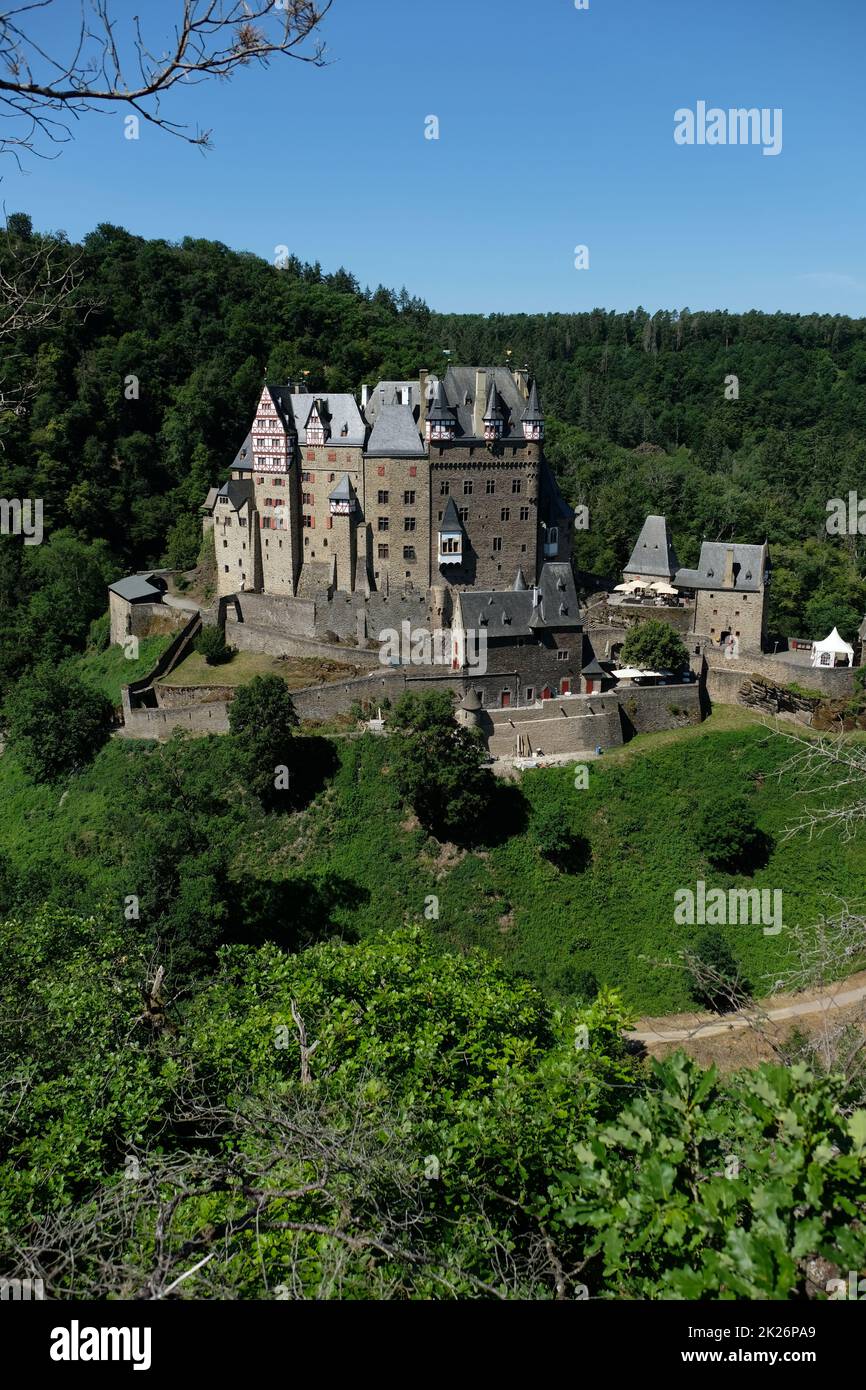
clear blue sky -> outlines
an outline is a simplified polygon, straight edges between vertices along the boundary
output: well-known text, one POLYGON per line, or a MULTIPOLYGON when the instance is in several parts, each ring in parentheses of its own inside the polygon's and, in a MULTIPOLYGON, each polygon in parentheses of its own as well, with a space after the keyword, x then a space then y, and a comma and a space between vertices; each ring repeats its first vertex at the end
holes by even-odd
MULTIPOLYGON (((37 225, 79 235, 105 220, 150 237, 207 236, 272 259, 279 244, 329 270, 345 264, 364 284, 406 287, 441 311, 524 311, 685 307, 866 313, 866 107, 863 72, 866 49, 866 0, 591 0, 588 12, 565 0, 336 0, 325 28, 332 65, 320 71, 283 59, 266 71, 252 69, 229 82, 181 89, 164 110, 174 118, 214 130, 215 150, 206 155, 148 126, 137 143, 123 139, 121 114, 84 117, 57 161, 28 160, 23 176, 7 161, 0 193, 7 208, 30 210, 37 225), (679 147, 673 140, 674 112, 703 100, 710 106, 782 107, 784 145, 775 159, 755 147, 679 147), (574 269, 575 245, 590 246, 590 270, 574 269), (424 121, 432 114, 442 123, 438 142, 424 139, 424 121)), ((149 33, 168 32, 176 0, 148 0, 149 33)), ((132 0, 116 0, 127 16, 141 7, 132 0)), ((36 29, 42 41, 58 47, 58 37, 36 29)))

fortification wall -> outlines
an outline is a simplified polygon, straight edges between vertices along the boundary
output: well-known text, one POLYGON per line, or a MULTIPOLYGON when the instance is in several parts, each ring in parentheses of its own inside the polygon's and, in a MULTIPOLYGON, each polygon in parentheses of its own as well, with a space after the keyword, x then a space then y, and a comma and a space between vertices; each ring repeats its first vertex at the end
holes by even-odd
POLYGON ((494 757, 514 757, 517 753, 518 736, 522 736, 524 755, 591 754, 598 748, 607 749, 619 746, 624 742, 618 704, 604 696, 546 701, 539 707, 489 712, 490 723, 486 727, 488 750, 494 757))
POLYGON ((224 703, 215 702, 186 709, 138 709, 124 712, 124 726, 118 731, 119 735, 127 738, 165 740, 178 728, 197 734, 223 734, 228 732, 228 706, 224 703))
POLYGON ((710 650, 706 654, 706 686, 710 699, 720 703, 737 704, 740 687, 754 675, 759 676, 776 686, 789 686, 794 684, 804 689, 817 692, 828 698, 841 699, 854 693, 854 668, 815 668, 778 660, 768 655, 752 655, 740 658, 727 659, 710 650))
POLYGON ((623 718, 628 736, 634 734, 658 732, 701 722, 702 718, 700 686, 697 682, 686 684, 668 685, 649 687, 620 687, 615 695, 623 713, 623 718))

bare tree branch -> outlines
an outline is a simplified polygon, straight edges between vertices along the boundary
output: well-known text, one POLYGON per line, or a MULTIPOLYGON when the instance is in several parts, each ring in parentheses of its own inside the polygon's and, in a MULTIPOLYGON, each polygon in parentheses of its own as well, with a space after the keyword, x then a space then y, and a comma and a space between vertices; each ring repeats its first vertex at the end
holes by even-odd
POLYGON ((0 13, 0 113, 8 122, 0 144, 0 152, 15 155, 24 150, 42 154, 46 145, 58 145, 70 141, 72 123, 85 113, 126 107, 142 119, 196 146, 211 147, 211 131, 191 130, 162 114, 161 99, 181 84, 228 78, 238 69, 255 62, 265 66, 282 55, 319 67, 326 62, 320 27, 334 0, 176 0, 180 13, 171 35, 158 42, 146 36, 140 17, 132 16, 119 34, 111 0, 81 0, 80 21, 66 57, 49 51, 35 36, 37 29, 51 33, 53 15, 47 14, 60 0, 33 0, 0 13))

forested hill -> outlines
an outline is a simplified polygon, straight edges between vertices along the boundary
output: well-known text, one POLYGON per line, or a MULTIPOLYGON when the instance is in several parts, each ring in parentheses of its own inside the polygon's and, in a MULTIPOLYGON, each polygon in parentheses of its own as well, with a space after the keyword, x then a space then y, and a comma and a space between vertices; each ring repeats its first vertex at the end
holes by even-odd
MULTIPOLYGON (((363 381, 414 376, 421 366, 440 371, 448 360, 527 363, 538 377, 550 423, 548 449, 569 500, 589 505, 592 529, 580 538, 579 565, 597 573, 611 572, 623 561, 647 511, 667 513, 683 563, 694 561, 701 538, 771 539, 774 559, 774 619, 781 629, 815 634, 835 622, 849 636, 866 609, 860 540, 825 535, 826 500, 866 486, 866 319, 683 311, 499 316, 440 316, 405 291, 364 291, 346 270, 330 274, 291 257, 282 269, 209 240, 147 241, 106 224, 62 252, 77 263, 78 289, 62 322, 2 342, 1 389, 28 383, 27 408, 3 416, 0 497, 45 499, 46 543, 23 548, 19 538, 0 538, 0 683, 27 664, 36 650, 49 656, 84 640, 87 624, 103 603, 105 577, 163 559, 186 566, 194 562, 199 536, 197 509, 209 485, 224 474, 246 428, 263 373, 283 381, 306 373, 313 389, 357 389, 363 381), (739 379, 739 401, 725 400, 725 378, 739 379)), ((7 274, 39 245, 26 216, 18 214, 0 254, 0 266, 7 274)))

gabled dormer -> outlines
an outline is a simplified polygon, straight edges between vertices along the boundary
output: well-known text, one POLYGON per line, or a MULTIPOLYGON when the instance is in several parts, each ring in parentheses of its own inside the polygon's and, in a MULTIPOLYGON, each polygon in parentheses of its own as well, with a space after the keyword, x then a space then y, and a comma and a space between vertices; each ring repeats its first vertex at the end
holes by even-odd
POLYGON ((522 423, 524 438, 529 441, 543 442, 545 424, 538 393, 537 384, 533 382, 527 406, 522 416, 522 423))
POLYGON ((330 417, 326 398, 317 398, 312 404, 305 428, 306 432, 306 442, 310 445, 324 445, 330 437, 330 417))

